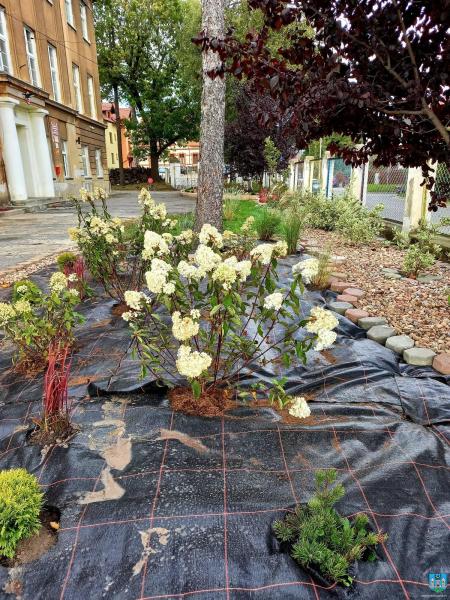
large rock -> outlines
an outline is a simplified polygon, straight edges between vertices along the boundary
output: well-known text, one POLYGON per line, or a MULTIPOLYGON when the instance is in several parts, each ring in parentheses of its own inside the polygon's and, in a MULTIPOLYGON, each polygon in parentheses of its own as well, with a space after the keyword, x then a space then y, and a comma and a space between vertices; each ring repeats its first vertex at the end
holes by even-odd
POLYGON ((434 357, 432 365, 435 370, 445 375, 450 375, 450 353, 441 353, 434 357))
POLYGON ((435 355, 437 354, 430 349, 426 348, 413 347, 404 351, 403 356, 404 359, 408 364, 418 366, 432 366, 435 355))
POLYGON ((366 330, 368 330, 375 326, 386 325, 387 325, 387 321, 385 318, 372 316, 373 317, 364 317, 358 320, 358 325, 362 328, 366 330))
POLYGON ((415 343, 409 336, 405 335, 399 335, 397 336, 393 336, 387 339, 385 346, 398 354, 402 355, 404 351, 413 347, 415 343))
POLYGON ((356 297, 346 294, 341 294, 336 297, 336 301, 343 302, 347 302, 353 304, 355 304, 356 303, 358 299, 356 297))
POLYGON ((358 298, 362 298, 364 296, 365 292, 362 290, 358 288, 354 288, 350 287, 350 288, 345 289, 343 293, 347 295, 350 295, 358 298))
POLYGON ((351 287, 352 284, 347 282, 337 281, 336 280, 332 282, 331 286, 331 290, 338 293, 343 293, 343 291, 347 288, 351 287))
POLYGON ((369 316, 369 313, 363 310, 355 308, 350 308, 352 309, 348 309, 345 313, 345 316, 352 321, 352 322, 357 323, 359 319, 365 317, 369 316))
POLYGON ((386 341, 389 337, 395 336, 396 332, 395 329, 387 325, 379 325, 375 326, 368 330, 367 335, 368 338, 381 344, 384 345, 386 341))
POLYGON ((352 304, 351 304, 347 302, 341 302, 333 301, 328 304, 329 309, 330 309, 342 315, 344 315, 347 310, 353 308, 352 304))

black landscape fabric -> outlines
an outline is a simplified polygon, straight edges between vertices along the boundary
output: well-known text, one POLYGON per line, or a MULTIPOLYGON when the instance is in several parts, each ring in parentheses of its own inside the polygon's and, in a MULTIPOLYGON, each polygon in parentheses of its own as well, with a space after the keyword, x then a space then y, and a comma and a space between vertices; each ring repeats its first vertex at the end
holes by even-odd
MULTIPOLYGON (((142 599, 247 600, 358 598, 379 600, 434 597, 428 585, 428 573, 450 573, 450 525, 449 464, 450 380, 427 368, 406 367, 391 351, 367 339, 365 332, 341 316, 336 347, 325 353, 311 352, 307 366, 293 366, 285 371, 289 393, 308 396, 313 417, 294 425, 284 423, 276 412, 268 408, 239 407, 222 418, 199 418, 171 412, 165 391, 149 380, 139 381, 140 367, 130 354, 130 335, 125 321, 111 315, 112 301, 97 297, 82 305, 87 321, 78 331, 69 392, 75 403, 74 419, 81 431, 66 447, 43 448, 27 444, 26 431, 33 415, 39 414, 43 378, 23 379, 11 371, 11 355, 4 351, 0 358, 0 468, 26 467, 40 479, 48 503, 62 510, 57 543, 37 561, 11 569, 0 567, 0 598, 32 600, 142 599), (295 503, 306 502, 313 493, 315 470, 334 467, 347 492, 337 507, 341 514, 367 513, 373 528, 387 533, 389 537, 379 551, 380 561, 358 563, 355 588, 349 591, 314 580, 274 544, 270 525, 295 503)), ((259 380, 269 381, 276 373, 266 367, 256 367, 244 377, 243 386, 259 380)), ((307 291, 303 299, 305 307, 325 304, 333 295, 307 291)), ((289 261, 284 261, 283 277, 288 284, 289 261)), ((48 271, 33 277, 40 283, 48 278, 48 271)))

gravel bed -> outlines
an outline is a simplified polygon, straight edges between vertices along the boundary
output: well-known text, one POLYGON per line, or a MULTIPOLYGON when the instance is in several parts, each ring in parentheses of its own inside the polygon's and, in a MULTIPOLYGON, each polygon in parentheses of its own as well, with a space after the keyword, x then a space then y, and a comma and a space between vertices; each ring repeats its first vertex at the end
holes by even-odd
POLYGON ((371 244, 354 246, 345 241, 336 233, 313 229, 305 231, 304 240, 309 247, 316 245, 319 249, 330 245, 333 254, 346 257, 345 261, 337 265, 333 271, 346 274, 345 280, 358 285, 366 294, 354 305, 368 312, 372 316, 384 316, 398 334, 406 334, 415 340, 416 346, 432 348, 435 352, 450 352, 450 308, 447 297, 450 293, 450 264, 438 261, 427 273, 439 275, 441 279, 428 283, 420 283, 413 279, 390 280, 382 274, 381 268, 401 269, 405 252, 382 241, 378 241, 371 244))
POLYGON ((49 255, 24 263, 19 264, 13 268, 3 272, 0 272, 0 287, 6 288, 11 286, 15 282, 28 277, 33 273, 41 269, 42 268, 56 263, 56 257, 64 250, 62 250, 56 254, 53 253, 49 255))

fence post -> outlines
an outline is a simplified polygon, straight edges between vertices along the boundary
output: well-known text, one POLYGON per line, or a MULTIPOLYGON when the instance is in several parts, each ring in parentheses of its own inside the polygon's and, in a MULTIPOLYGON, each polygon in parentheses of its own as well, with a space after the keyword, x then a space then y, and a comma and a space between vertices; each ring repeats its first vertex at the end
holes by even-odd
POLYGON ((328 161, 331 155, 330 151, 325 151, 325 152, 321 160, 321 191, 325 196, 326 194, 327 189, 328 167, 328 161))
POLYGON ((328 161, 327 172, 327 181, 326 196, 328 199, 332 199, 333 189, 334 167, 335 160, 330 157, 328 161))
POLYGON ((408 232, 417 228, 422 217, 427 218, 426 212, 429 200, 429 194, 425 187, 420 185, 423 178, 421 168, 408 168, 405 206, 403 218, 402 231, 408 232))
POLYGON ((295 191, 295 178, 297 166, 297 162, 296 159, 292 159, 289 164, 290 173, 289 180, 289 188, 290 192, 295 191))
POLYGON ((303 191, 312 192, 312 165, 311 163, 314 158, 313 156, 304 156, 303 175, 303 191))

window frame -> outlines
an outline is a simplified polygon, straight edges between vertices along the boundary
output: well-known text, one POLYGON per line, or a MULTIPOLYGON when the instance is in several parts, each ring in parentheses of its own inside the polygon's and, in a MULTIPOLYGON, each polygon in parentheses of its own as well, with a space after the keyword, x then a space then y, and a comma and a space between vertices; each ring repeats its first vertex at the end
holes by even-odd
POLYGON ((75 109, 80 113, 84 113, 84 108, 82 90, 80 72, 80 67, 76 64, 72 62, 72 83, 74 91, 75 99, 75 109))
POLYGON ((68 145, 68 141, 63 139, 61 139, 61 154, 63 165, 63 170, 65 179, 70 179, 71 177, 71 173, 69 155, 68 145))
POLYGON ((0 50, 0 71, 7 73, 12 74, 12 64, 10 50, 9 39, 9 35, 6 16, 6 11, 4 7, 0 5, 0 42, 3 42, 4 46, 4 53, 6 61, 6 66, 4 63, 3 58, 3 54, 0 50))
POLYGON ((97 113, 96 98, 95 91, 94 78, 91 74, 87 74, 87 88, 89 104, 90 115, 92 119, 97 119, 97 113))
POLYGON ((92 175, 91 171, 90 160, 89 145, 85 145, 81 147, 82 155, 83 176, 86 179, 92 179, 92 175))
POLYGON ((81 0, 80 1, 80 11, 81 29, 83 38, 86 42, 90 43, 89 33, 88 18, 88 9, 86 3, 81 0))
POLYGON ((31 84, 36 87, 41 87, 41 82, 37 49, 35 31, 31 28, 24 24, 25 51, 27 59, 28 71, 31 84), (33 72, 32 61, 34 61, 34 74, 36 78, 33 77, 33 72), (29 44, 31 42, 32 51, 30 51, 29 44), (28 38, 28 34, 33 37, 28 38))
POLYGON ((50 73, 52 86, 53 97, 55 101, 60 103, 62 99, 61 94, 61 88, 60 83, 59 72, 58 55, 57 48, 50 43, 48 43, 48 52, 50 73), (52 56, 53 54, 54 64, 52 64, 52 56))
POLYGON ((96 148, 95 151, 95 155, 96 169, 97 179, 103 179, 104 177, 104 171, 102 159, 102 152, 100 148, 96 148))
POLYGON ((65 9, 66 21, 71 27, 75 29, 74 15, 73 6, 73 0, 64 0, 65 9))

